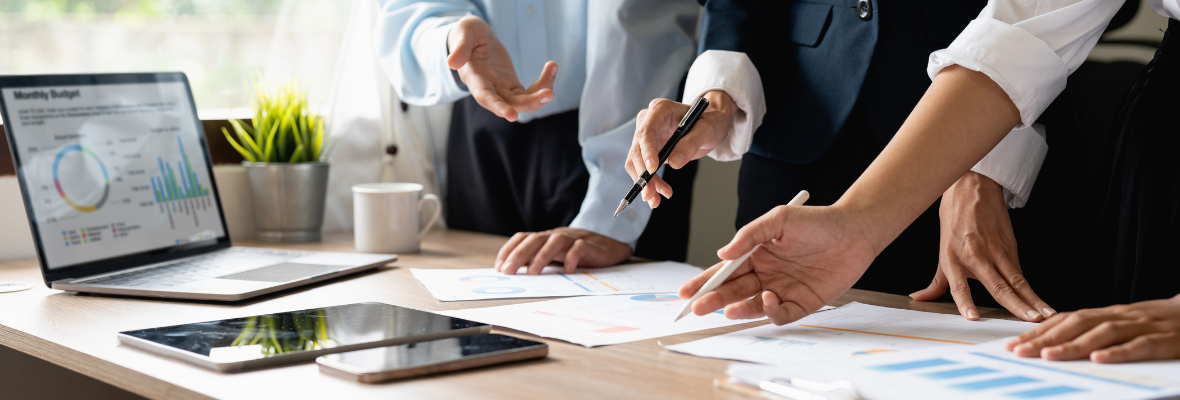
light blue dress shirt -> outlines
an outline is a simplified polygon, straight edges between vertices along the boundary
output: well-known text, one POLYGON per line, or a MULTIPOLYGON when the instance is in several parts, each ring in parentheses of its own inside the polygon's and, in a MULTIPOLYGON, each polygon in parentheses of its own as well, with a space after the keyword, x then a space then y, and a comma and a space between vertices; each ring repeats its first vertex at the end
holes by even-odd
POLYGON ((425 106, 454 102, 470 94, 454 80, 446 63, 446 38, 452 25, 465 15, 475 15, 486 20, 509 53, 521 84, 528 86, 538 78, 546 61, 556 61, 559 69, 553 88, 555 98, 534 113, 519 113, 519 123, 579 108, 579 135, 583 157, 590 176, 588 192, 571 227, 585 229, 634 246, 652 214, 645 204, 635 204, 617 218, 611 218, 619 201, 633 183, 623 166, 634 134, 636 114, 655 98, 675 99, 679 85, 695 55, 695 34, 700 6, 693 0, 419 0, 384 0, 380 2, 375 41, 379 61, 401 99, 410 104, 425 106))

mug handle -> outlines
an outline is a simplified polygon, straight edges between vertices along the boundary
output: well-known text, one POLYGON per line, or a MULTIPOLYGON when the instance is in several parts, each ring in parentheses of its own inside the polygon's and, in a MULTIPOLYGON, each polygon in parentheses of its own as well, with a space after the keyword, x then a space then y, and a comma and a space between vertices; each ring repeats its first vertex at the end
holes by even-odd
POLYGON ((439 198, 433 194, 424 194, 418 205, 419 212, 422 211, 424 203, 428 201, 434 202, 435 210, 430 220, 421 231, 418 235, 418 239, 421 240, 439 220, 441 213, 441 204, 439 198))

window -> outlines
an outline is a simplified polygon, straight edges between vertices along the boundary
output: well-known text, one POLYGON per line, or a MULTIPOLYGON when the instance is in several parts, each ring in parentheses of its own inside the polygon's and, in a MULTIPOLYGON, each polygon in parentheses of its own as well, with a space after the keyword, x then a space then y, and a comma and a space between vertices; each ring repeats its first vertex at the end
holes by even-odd
MULTIPOLYGON (((251 74, 258 72, 273 80, 295 77, 308 84, 312 104, 322 103, 328 96, 351 3, 340 0, 0 0, 0 48, 5 52, 0 58, 0 74, 92 73, 119 72, 178 71, 188 74, 197 106, 204 112, 249 107, 250 94, 247 85, 251 74)), ((241 115, 241 110, 229 114, 241 115)))

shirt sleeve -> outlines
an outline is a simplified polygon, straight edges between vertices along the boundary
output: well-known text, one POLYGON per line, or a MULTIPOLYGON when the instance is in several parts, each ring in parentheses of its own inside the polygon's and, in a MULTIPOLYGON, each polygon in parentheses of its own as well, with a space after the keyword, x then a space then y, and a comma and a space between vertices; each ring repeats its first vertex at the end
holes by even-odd
POLYGON ((468 95, 467 90, 454 81, 450 68, 446 65, 447 51, 447 37, 452 26, 465 15, 483 16, 481 11, 473 2, 462 0, 434 0, 426 1, 382 0, 374 31, 377 59, 399 98, 409 104, 427 106, 450 103, 468 95))
MULTIPOLYGON (((612 217, 620 201, 634 183, 625 169, 625 162, 635 129, 635 119, 607 132, 590 138, 583 143, 583 158, 590 175, 587 194, 575 219, 570 223, 570 227, 594 232, 629 245, 633 251, 650 218, 652 209, 638 200, 617 217, 612 217)), ((666 166, 658 171, 661 175, 666 166)))
POLYGON ((1027 202, 1048 150, 1045 128, 1042 124, 1034 124, 1030 127, 1014 129, 981 160, 971 170, 994 180, 1004 188, 1005 200, 1010 208, 1022 208, 1027 202))
POLYGON ((1065 87, 1067 78, 1087 57, 1113 16, 1121 7, 1123 0, 991 0, 978 17, 945 49, 931 53, 928 65, 928 73, 933 80, 941 70, 951 65, 957 65, 986 74, 1006 92, 1020 112, 1021 122, 1018 128, 1030 127, 1065 87))
POLYGON ((729 95, 737 107, 729 133, 708 155, 719 161, 731 161, 739 159, 750 149, 754 133, 761 124, 766 112, 765 98, 759 72, 745 53, 720 50, 708 50, 701 54, 693 63, 689 71, 685 86, 683 102, 689 105, 707 92, 713 90, 721 90, 729 95))

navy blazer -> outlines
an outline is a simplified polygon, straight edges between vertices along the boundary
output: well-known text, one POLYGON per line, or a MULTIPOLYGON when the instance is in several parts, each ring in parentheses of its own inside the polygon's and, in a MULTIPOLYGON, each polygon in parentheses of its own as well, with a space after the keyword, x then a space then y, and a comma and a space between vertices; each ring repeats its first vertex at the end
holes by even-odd
POLYGON ((751 153, 784 161, 801 164, 817 160, 831 146, 858 102, 866 114, 873 133, 885 144, 894 135, 930 84, 926 69, 929 54, 948 45, 986 5, 986 0, 700 0, 704 6, 699 53, 708 50, 726 50, 746 53, 759 71, 766 99, 767 113, 761 125, 754 134, 751 153))

